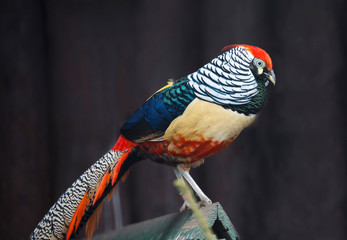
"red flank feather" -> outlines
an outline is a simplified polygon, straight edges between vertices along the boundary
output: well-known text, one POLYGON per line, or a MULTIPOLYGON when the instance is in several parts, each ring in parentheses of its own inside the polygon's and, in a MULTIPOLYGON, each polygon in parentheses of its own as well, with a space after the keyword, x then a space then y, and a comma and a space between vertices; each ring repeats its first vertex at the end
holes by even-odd
POLYGON ((137 146, 138 144, 133 142, 126 139, 121 135, 120 135, 117 141, 113 147, 112 150, 115 151, 122 151, 129 150, 137 146))
POLYGON ((215 141, 210 139, 206 139, 201 135, 194 140, 190 139, 186 139, 178 133, 172 143, 177 147, 173 148, 169 148, 170 143, 168 141, 144 142, 139 146, 142 151, 147 153, 161 157, 166 157, 187 159, 190 164, 215 154, 224 148, 232 142, 237 136, 224 141, 215 141))

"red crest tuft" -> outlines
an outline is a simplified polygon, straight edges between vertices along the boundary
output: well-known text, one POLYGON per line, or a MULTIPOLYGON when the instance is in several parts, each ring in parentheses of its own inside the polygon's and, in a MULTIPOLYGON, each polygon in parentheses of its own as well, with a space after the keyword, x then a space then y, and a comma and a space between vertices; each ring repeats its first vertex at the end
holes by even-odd
POLYGON ((267 52, 262 49, 261 48, 249 45, 241 44, 233 44, 235 45, 230 45, 223 48, 222 50, 223 52, 231 49, 237 47, 242 47, 249 51, 253 54, 254 57, 264 60, 266 64, 268 70, 271 70, 273 66, 272 61, 270 57, 267 53, 267 52))

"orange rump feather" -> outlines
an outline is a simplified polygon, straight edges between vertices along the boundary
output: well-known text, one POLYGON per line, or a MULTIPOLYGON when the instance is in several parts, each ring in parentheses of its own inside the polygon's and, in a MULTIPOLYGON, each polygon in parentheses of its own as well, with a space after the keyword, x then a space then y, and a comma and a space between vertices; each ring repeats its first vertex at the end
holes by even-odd
POLYGON ((137 144, 139 143, 135 143, 126 139, 121 135, 118 139, 116 143, 112 149, 114 151, 122 151, 123 153, 119 159, 113 171, 112 176, 112 186, 114 185, 118 177, 120 169, 124 162, 127 158, 132 149, 139 145, 137 144))
POLYGON ((87 234, 87 239, 89 240, 91 239, 93 234, 95 230, 98 225, 99 221, 102 211, 103 202, 101 202, 89 219, 87 222, 85 230, 86 236, 87 234))
POLYGON ((110 170, 107 170, 105 175, 103 177, 100 183, 98 188, 97 189, 93 203, 94 206, 96 202, 96 201, 100 199, 105 189, 108 185, 110 180, 111 175, 110 170))
POLYGON ((77 208, 71 220, 67 233, 67 240, 72 236, 72 234, 76 233, 76 231, 80 223, 86 208, 88 204, 90 199, 89 198, 88 191, 87 191, 77 208))
POLYGON ((114 185, 118 177, 120 170, 121 167, 124 162, 127 158, 130 152, 130 150, 128 150, 124 152, 119 159, 118 163, 117 164, 114 169, 112 178, 112 186, 114 185))

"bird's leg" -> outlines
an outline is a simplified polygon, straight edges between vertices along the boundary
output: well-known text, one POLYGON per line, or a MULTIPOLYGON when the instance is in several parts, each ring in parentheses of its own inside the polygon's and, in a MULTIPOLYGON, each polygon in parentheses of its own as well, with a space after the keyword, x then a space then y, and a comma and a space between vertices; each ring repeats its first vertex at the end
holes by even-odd
MULTIPOLYGON (((179 168, 179 167, 175 169, 174 170, 177 177, 178 178, 182 178, 182 176, 191 187, 200 199, 200 205, 205 206, 212 203, 212 201, 207 197, 196 183, 192 177, 190 176, 189 172, 179 168)), ((186 205, 187 205, 186 202, 185 203, 182 207, 186 205)))
MULTIPOLYGON (((190 208, 190 206, 187 200, 183 198, 184 202, 180 209, 181 212, 188 208, 190 208)), ((176 168, 174 168, 174 172, 176 176, 177 179, 181 179, 185 180, 184 179, 180 171, 176 168)))
POLYGON ((188 183, 192 188, 199 198, 200 200, 200 204, 204 206, 212 203, 212 202, 203 192, 194 180, 190 175, 189 172, 181 169, 178 169, 183 177, 188 183))

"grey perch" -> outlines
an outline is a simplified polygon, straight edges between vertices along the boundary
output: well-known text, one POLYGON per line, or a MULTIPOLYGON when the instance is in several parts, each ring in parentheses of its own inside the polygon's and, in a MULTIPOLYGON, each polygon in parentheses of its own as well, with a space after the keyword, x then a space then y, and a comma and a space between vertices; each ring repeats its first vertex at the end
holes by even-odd
MULTIPOLYGON (((202 230, 198 224, 195 218, 190 210, 184 210, 186 211, 171 214, 134 224, 123 227, 117 230, 111 231, 105 234, 93 236, 93 240, 130 240, 137 239, 150 240, 162 239, 177 240, 206 239, 202 230)), ((218 239, 239 240, 239 235, 220 204, 218 203, 213 203, 213 204, 202 207, 201 210, 206 217, 210 226, 218 239)))

